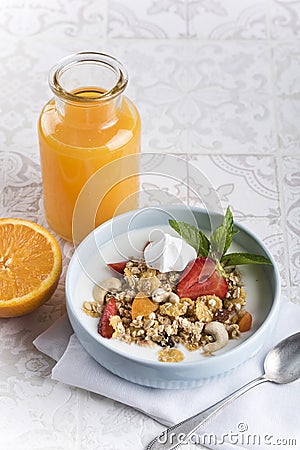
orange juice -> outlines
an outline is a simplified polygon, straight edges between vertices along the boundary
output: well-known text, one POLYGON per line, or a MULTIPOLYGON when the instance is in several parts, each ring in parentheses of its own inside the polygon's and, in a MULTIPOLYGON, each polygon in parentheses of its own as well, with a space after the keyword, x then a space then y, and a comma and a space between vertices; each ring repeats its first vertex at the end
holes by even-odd
MULTIPOLYGON (((54 89, 55 97, 43 109, 40 116, 38 126, 46 219, 50 227, 58 234, 68 240, 72 240, 72 221, 75 205, 82 188, 95 173, 109 163, 113 161, 119 160, 120 176, 117 183, 101 196, 95 215, 94 225, 96 226, 118 213, 137 207, 137 196, 132 196, 138 189, 138 176, 131 176, 126 180, 126 158, 122 161, 122 157, 137 154, 140 150, 140 133, 141 129, 138 111, 132 102, 118 91, 119 87, 105 88, 80 86, 78 89, 66 90, 63 85, 61 93, 56 85, 54 89)), ((100 172, 98 187, 101 191, 101 172, 100 172)), ((128 168, 132 175, 132 167, 128 168)), ((99 196, 99 191, 94 193, 99 196)))

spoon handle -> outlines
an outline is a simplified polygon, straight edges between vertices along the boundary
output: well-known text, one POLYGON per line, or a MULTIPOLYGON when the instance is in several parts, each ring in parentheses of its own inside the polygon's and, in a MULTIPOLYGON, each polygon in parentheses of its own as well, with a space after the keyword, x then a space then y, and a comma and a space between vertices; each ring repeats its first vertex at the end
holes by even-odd
POLYGON ((167 429, 151 441, 146 448, 146 450, 174 450, 184 443, 186 443, 194 432, 204 423, 213 416, 220 412, 224 407, 252 388, 268 380, 264 375, 251 381, 226 397, 209 408, 175 425, 167 429))

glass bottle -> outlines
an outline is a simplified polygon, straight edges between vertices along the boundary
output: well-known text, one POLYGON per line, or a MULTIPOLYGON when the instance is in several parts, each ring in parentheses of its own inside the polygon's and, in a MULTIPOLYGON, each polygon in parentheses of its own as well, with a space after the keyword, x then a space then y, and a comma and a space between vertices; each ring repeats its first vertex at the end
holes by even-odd
MULTIPOLYGON (((72 240, 72 220, 75 204, 81 190, 88 180, 105 165, 116 160, 120 160, 120 165, 126 164, 126 156, 140 153, 141 124, 139 114, 133 102, 123 95, 128 82, 127 72, 119 61, 106 54, 91 52, 83 52, 63 58, 50 70, 49 83, 54 96, 43 108, 39 118, 38 126, 45 212, 47 221, 52 230, 65 239, 72 240)), ((138 207, 136 197, 131 195, 138 190, 138 177, 131 177, 117 186, 112 187, 105 197, 99 208, 95 217, 95 226, 113 217, 116 211, 121 212, 138 207), (123 210, 118 207, 124 203, 123 210)), ((126 179, 126 166, 120 171, 126 179)))

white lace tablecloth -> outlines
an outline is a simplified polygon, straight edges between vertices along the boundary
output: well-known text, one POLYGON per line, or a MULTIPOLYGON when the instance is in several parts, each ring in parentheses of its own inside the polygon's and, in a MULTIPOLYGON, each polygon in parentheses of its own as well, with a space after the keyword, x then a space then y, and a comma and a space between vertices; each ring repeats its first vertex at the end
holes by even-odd
MULTIPOLYGON (((141 113, 143 124, 143 151, 176 154, 184 160, 182 178, 189 185, 191 163, 206 173, 224 206, 230 204, 236 219, 247 225, 262 238, 277 260, 282 278, 282 302, 299 302, 300 270, 300 121, 300 51, 299 38, 300 2, 288 0, 212 0, 146 0, 139 2, 132 0, 104 1, 99 0, 35 1, 2 0, 0 4, 0 81, 0 217, 25 217, 45 226, 36 127, 39 111, 50 95, 47 85, 47 71, 60 58, 70 53, 85 50, 108 52, 119 58, 128 69, 130 77, 129 95, 136 103, 141 113)), ((35 312, 23 318, 0 320, 0 450, 139 450, 164 427, 137 411, 102 397, 52 381, 49 377, 54 361, 39 352, 32 345, 32 340, 64 313, 64 282, 67 265, 72 253, 72 246, 60 240, 64 258, 64 270, 58 289, 50 301, 35 312)), ((156 205, 158 189, 162 190, 166 202, 181 201, 194 206, 197 202, 196 194, 178 181, 153 177, 142 178, 142 205, 156 205)))

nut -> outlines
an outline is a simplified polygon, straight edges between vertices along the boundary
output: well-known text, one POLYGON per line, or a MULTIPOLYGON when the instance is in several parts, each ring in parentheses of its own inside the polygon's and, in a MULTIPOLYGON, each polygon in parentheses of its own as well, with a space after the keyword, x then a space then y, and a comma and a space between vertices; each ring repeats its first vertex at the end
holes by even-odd
POLYGON ((157 303, 161 303, 167 301, 171 302, 172 303, 178 303, 181 301, 180 300, 179 296, 175 293, 171 291, 167 291, 164 289, 160 287, 159 287, 152 292, 152 300, 157 303))
POLYGON ((162 288, 156 288, 152 293, 152 300, 156 303, 160 303, 164 301, 168 300, 169 296, 170 293, 166 291, 162 288))
POLYGON ((180 298, 176 293, 172 292, 170 292, 168 297, 168 301, 172 303, 178 303, 180 302, 180 298))
POLYGON ((113 277, 112 278, 106 279, 102 281, 99 285, 95 285, 93 289, 93 296, 96 301, 101 304, 105 303, 104 302, 105 296, 108 292, 112 292, 120 290, 122 285, 121 281, 117 278, 113 277))
POLYGON ((88 315, 92 317, 100 317, 100 315, 102 311, 102 307, 98 302, 94 301, 85 301, 83 304, 83 311, 88 315))
POLYGON ((210 335, 214 338, 214 342, 209 343, 204 346, 203 349, 206 352, 211 353, 216 351, 224 347, 227 343, 229 339, 228 333, 225 327, 222 323, 214 321, 209 323, 205 326, 204 331, 206 334, 210 335))

